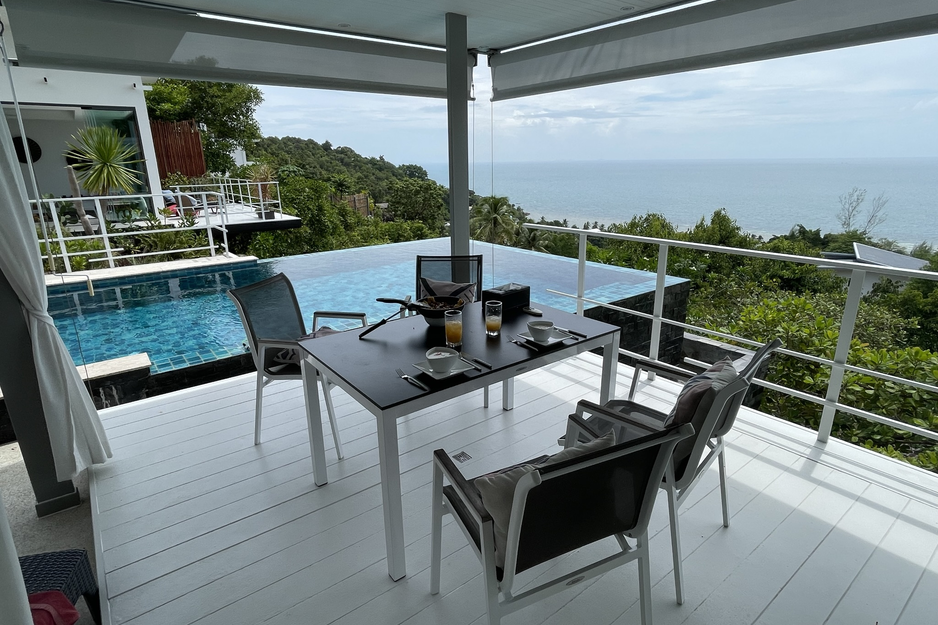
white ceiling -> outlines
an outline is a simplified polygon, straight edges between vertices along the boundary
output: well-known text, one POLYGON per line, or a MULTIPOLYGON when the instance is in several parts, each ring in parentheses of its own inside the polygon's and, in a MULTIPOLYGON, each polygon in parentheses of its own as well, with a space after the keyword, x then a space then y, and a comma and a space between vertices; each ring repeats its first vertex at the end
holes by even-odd
POLYGON ((160 3, 146 2, 150 6, 157 4, 178 9, 229 16, 443 47, 446 43, 444 21, 445 13, 456 13, 467 16, 469 48, 502 49, 605 24, 666 6, 684 4, 691 0, 360 0, 325 1, 295 0, 168 0, 160 3))
POLYGON ((938 32, 938 0, 715 0, 708 2, 660 0, 172 0, 168 3, 145 0, 2 0, 15 36, 18 61, 25 66, 98 71, 124 74, 242 82, 438 97, 446 97, 446 14, 465 15, 468 39, 466 64, 474 62, 468 50, 498 51, 490 61, 496 100, 578 87, 825 50, 938 32), (374 40, 333 36, 337 32, 378 37, 374 40), (301 27, 306 30, 271 28, 256 21, 301 27), (237 18, 242 21, 205 19, 200 13, 237 18), (595 30, 545 42, 551 38, 603 25, 595 30), (639 14, 642 18, 618 25, 610 24, 639 14), (400 41, 434 47, 405 46, 400 41))

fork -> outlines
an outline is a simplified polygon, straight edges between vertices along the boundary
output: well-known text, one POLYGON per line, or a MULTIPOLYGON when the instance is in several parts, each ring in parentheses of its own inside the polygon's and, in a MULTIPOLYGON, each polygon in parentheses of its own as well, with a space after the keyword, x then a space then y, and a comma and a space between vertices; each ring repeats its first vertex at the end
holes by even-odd
POLYGON ((425 384, 413 377, 405 373, 402 368, 397 368, 396 372, 399 377, 420 388, 425 391, 429 391, 430 390, 425 384))

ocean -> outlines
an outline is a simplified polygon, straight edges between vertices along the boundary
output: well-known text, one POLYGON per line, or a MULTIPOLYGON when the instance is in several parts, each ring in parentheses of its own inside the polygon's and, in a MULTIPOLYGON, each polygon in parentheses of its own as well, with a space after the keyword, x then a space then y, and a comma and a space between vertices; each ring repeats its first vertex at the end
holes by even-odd
MULTIPOLYGON (((511 202, 529 213, 532 219, 568 219, 572 225, 582 226, 585 222, 620 223, 647 212, 660 212, 681 229, 689 228, 721 207, 747 232, 765 237, 786 233, 797 224, 826 233, 841 231, 837 218, 840 207, 839 197, 855 187, 867 190, 867 198, 861 210, 862 215, 880 193, 889 199, 883 212, 887 220, 872 231, 872 237, 892 239, 907 247, 923 242, 938 246, 938 158, 896 158, 888 159, 723 160, 524 162, 494 163, 494 194, 507 196, 511 202)), ((491 164, 481 162, 470 169, 470 184, 477 195, 493 194, 491 164)), ((448 171, 446 163, 424 165, 432 179, 448 185, 448 171)))

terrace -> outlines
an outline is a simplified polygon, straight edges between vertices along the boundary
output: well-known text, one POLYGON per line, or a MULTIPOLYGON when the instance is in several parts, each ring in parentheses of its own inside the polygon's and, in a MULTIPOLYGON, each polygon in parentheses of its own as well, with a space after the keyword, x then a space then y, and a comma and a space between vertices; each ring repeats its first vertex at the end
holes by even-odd
MULTIPOLYGON (((578 398, 596 398, 599 362, 587 354, 518 378, 515 410, 483 409, 477 393, 417 413, 400 422, 409 576, 396 584, 388 579, 383 556, 374 420, 347 397, 336 394, 339 428, 347 443, 347 459, 331 462, 332 483, 318 489, 312 483, 304 429, 302 394, 292 385, 275 386, 278 415, 268 420, 266 443, 256 447, 250 441, 251 380, 242 377, 101 412, 116 457, 90 470, 96 557, 107 622, 478 622, 482 614, 477 566, 450 525, 444 534, 443 594, 427 594, 427 466, 432 448, 468 452, 470 475, 554 448, 564 417, 578 398)), ((81 68, 113 72, 333 88, 447 98, 453 253, 468 252, 468 71, 479 54, 491 54, 495 100, 937 32, 935 7, 911 0, 883 4, 870 0, 678 3, 651 1, 638 7, 582 0, 550 12, 538 4, 512 1, 464 6, 471 19, 427 2, 401 3, 272 3, 240 7, 211 0, 171 4, 77 0, 4 0, 17 32, 21 66, 81 68), (356 39, 334 36, 354 14, 356 39), (639 19, 619 23, 621 10, 634 10, 639 19), (161 45, 128 47, 126 41, 156 41, 161 45)), ((806 398, 825 407, 821 431, 813 432, 746 410, 730 442, 732 527, 720 528, 711 475, 693 505, 682 508, 688 599, 680 608, 672 600, 663 505, 657 507, 651 543, 655 617, 660 622, 927 622, 933 618, 938 537, 935 476, 828 437, 837 411, 900 427, 934 440, 935 433, 838 403, 859 292, 853 279, 836 352, 831 359, 813 359, 832 371, 827 396, 806 398)), ((634 567, 627 567, 518 613, 510 622, 630 622, 636 619, 634 567)), ((71 481, 57 482, 48 439, 43 462, 29 469, 43 511, 75 499, 71 481)), ((654 312, 629 313, 652 320, 650 355, 658 356, 665 271, 659 268, 654 312)), ((31 374, 36 360, 10 349, 0 372, 17 381, 31 374)), ((44 414, 49 430, 58 433, 94 417, 69 409, 44 414)), ((25 205, 18 170, 2 185, 11 224, 23 220, 11 207, 25 205)), ((657 380, 642 388, 643 396, 667 406, 677 389, 657 380)), ((4 280, 0 303, 12 310, 23 301, 4 280)), ((45 393, 69 390, 71 379, 43 380, 45 393)), ((32 252, 23 239, 11 254, 25 264, 32 252)), ((42 415, 38 388, 26 403, 42 415)), ((664 257, 672 242, 650 240, 664 257)), ((623 366, 617 394, 623 394, 629 371, 623 366)), ((917 271, 885 274, 935 279, 917 271)), ((578 306, 585 305, 582 279, 577 283, 578 306)), ((859 279, 865 271, 843 263, 859 279)), ((911 383, 927 393, 935 386, 911 383)))
MULTIPOLYGON (((514 410, 505 412, 498 401, 483 409, 479 391, 415 413, 399 421, 408 577, 396 583, 387 578, 375 418, 344 392, 333 393, 346 458, 336 461, 329 436, 325 437, 330 483, 319 488, 313 484, 301 384, 280 381, 267 390, 264 443, 253 446, 254 375, 246 375, 101 411, 101 416, 115 456, 89 473, 96 567, 109 623, 285 623, 313 621, 327 623, 475 623, 484 620, 479 568, 454 525, 444 529, 443 591, 432 597, 428 589, 430 454, 436 447, 472 456, 461 469, 469 476, 557 449, 557 440, 576 401, 598 396, 601 358, 587 353, 518 377, 514 410)), ((657 623, 711 622, 754 623, 919 623, 934 613, 938 572, 938 476, 836 439, 818 442, 821 434, 746 408, 728 440, 731 527, 721 528, 717 470, 713 466, 681 514, 688 596, 684 606, 674 604, 666 501, 660 493, 651 530, 654 618, 657 623)), ((505 623, 635 622, 638 611, 635 568, 627 566, 506 618, 505 623)), ((535 288, 534 300, 571 308, 599 306, 594 297, 624 292, 604 274, 613 268, 560 259, 539 261, 539 254, 496 248, 496 272, 518 268, 517 254, 534 267, 560 262, 535 288)), ((322 262, 305 257, 320 272, 336 272, 349 263, 385 262, 397 270, 421 245, 442 246, 442 240, 324 254, 322 262)), ((668 408, 680 387, 661 378, 641 383, 640 397, 658 408, 668 408)), ((604 547, 601 543, 552 565, 567 569, 604 547)), ((620 365, 616 396, 626 395, 632 369, 620 365)), ((663 275, 643 278, 645 290, 668 284, 663 275)), ((646 315, 654 326, 675 323, 659 313, 646 315)), ((552 570, 544 564, 530 575, 531 582, 552 570)), ((637 238, 667 247, 686 244, 637 238)))

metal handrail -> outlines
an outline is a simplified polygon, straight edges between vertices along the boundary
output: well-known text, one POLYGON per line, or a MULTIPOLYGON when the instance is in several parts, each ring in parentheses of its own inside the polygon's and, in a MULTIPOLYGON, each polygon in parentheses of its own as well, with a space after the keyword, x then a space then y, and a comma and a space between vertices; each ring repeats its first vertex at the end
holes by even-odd
MULTIPOLYGON (((830 367, 831 373, 824 398, 760 380, 753 380, 758 384, 823 406, 821 422, 818 431, 818 441, 823 443, 829 439, 835 412, 840 411, 933 439, 938 441, 938 433, 842 404, 838 401, 845 371, 851 371, 925 391, 938 393, 938 386, 883 373, 846 363, 854 331, 865 275, 869 273, 904 279, 915 278, 938 281, 938 273, 928 271, 876 266, 849 261, 802 256, 674 240, 538 224, 523 224, 525 228, 578 236, 578 279, 576 295, 548 289, 550 293, 577 300, 577 314, 582 315, 586 303, 652 320, 652 333, 648 357, 657 360, 662 324, 665 323, 699 333, 711 335, 757 347, 757 342, 734 335, 664 318, 663 308, 668 249, 676 247, 711 253, 726 254, 850 270, 849 292, 844 307, 837 346, 832 360, 783 348, 780 353, 830 367), (653 314, 645 313, 584 297, 587 241, 590 237, 657 245, 659 250, 653 314)), ((620 349, 620 353, 635 356, 632 352, 620 349)))
MULTIPOLYGON (((50 261, 61 257, 66 273, 72 273, 71 257, 105 254, 103 258, 89 258, 89 262, 107 262, 110 268, 115 267, 115 252, 124 252, 123 248, 112 248, 111 239, 131 234, 126 228, 115 227, 112 222, 130 224, 152 216, 165 225, 172 219, 162 208, 162 194, 136 194, 103 196, 51 198, 39 200, 42 208, 37 209, 35 200, 30 201, 33 211, 39 213, 40 220, 46 220, 46 210, 51 217, 55 237, 38 238, 38 242, 46 244, 50 261), (59 204, 91 201, 95 207, 89 216, 96 218, 98 233, 90 235, 64 236, 67 229, 63 224, 59 214, 59 204), (105 204, 115 200, 142 204, 142 213, 128 215, 126 220, 107 220, 105 204), (100 240, 104 249, 75 252, 67 252, 67 241, 100 240), (51 247, 54 242, 58 244, 59 253, 53 253, 51 247)), ((208 205, 206 198, 212 192, 203 192, 203 206, 191 207, 195 210, 203 210, 204 224, 191 226, 176 225, 173 231, 206 231, 208 246, 119 255, 122 260, 162 254, 208 251, 214 257, 219 247, 224 254, 228 254, 227 221, 224 211, 219 213, 219 222, 213 223, 208 211, 203 209, 208 205), (222 241, 216 245, 214 230, 221 231, 222 241)), ((152 230, 133 230, 132 234, 166 234, 168 229, 152 230)), ((50 271, 55 271, 55 267, 49 267, 50 271)), ((222 197, 220 203, 225 206, 222 197)))

